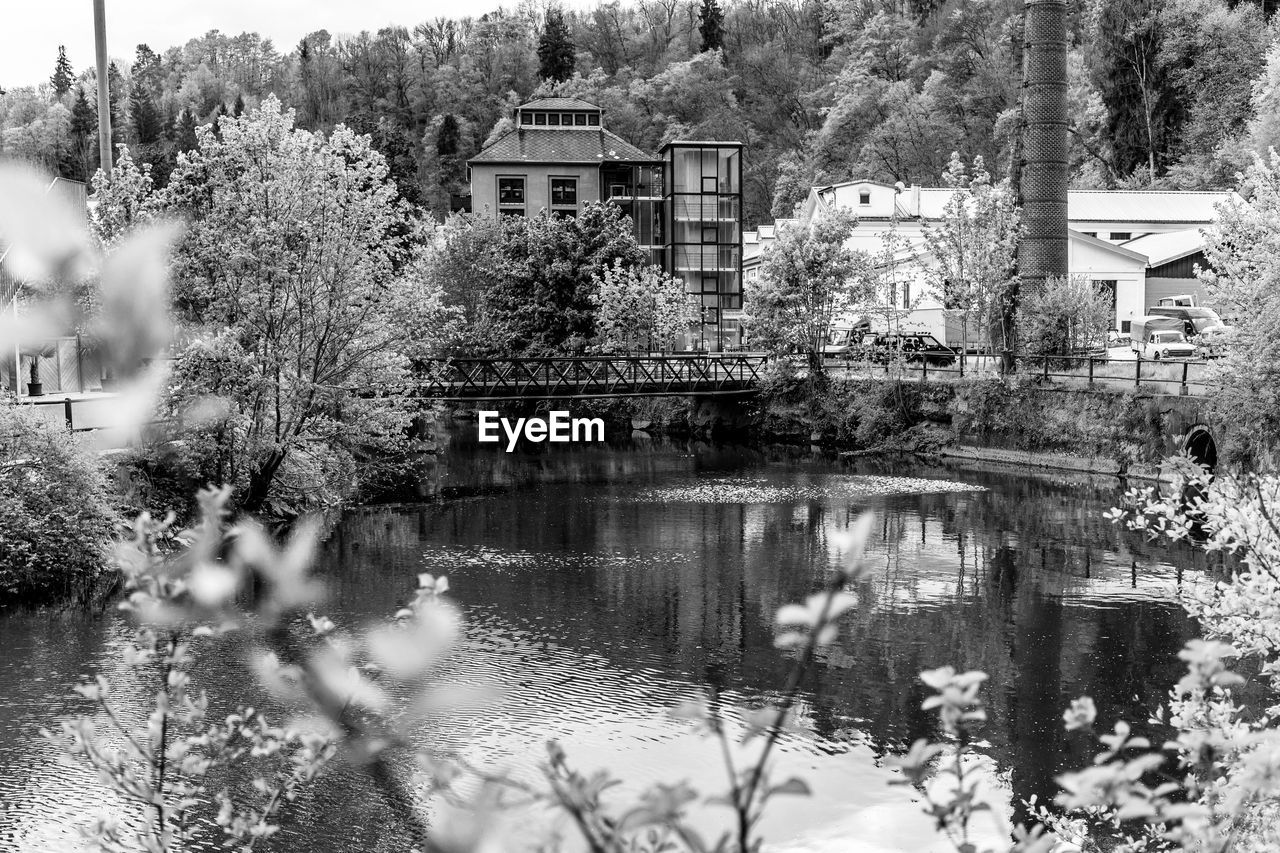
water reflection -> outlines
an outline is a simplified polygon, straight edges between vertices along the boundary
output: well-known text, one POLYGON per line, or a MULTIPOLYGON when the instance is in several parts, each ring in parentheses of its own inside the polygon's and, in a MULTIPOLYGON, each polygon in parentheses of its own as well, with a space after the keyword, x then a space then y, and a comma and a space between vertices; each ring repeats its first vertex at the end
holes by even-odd
MULTIPOLYGON (((990 672, 990 719, 983 733, 989 780, 1012 817, 1025 796, 1052 797, 1054 773, 1087 760, 1083 745, 1062 734, 1059 714, 1072 697, 1091 693, 1102 716, 1143 720, 1178 676, 1176 651, 1195 628, 1174 601, 1179 586, 1201 578, 1193 554, 1158 550, 1128 538, 1100 517, 1117 496, 1113 484, 1067 484, 1000 473, 862 460, 848 464, 733 449, 644 444, 624 449, 578 448, 510 455, 457 440, 425 489, 445 501, 354 510, 340 523, 322 555, 338 618, 359 622, 387 614, 402 600, 417 571, 447 572, 469 619, 465 642, 444 677, 451 684, 492 687, 497 702, 432 719, 418 733, 424 746, 462 751, 475 761, 532 774, 547 738, 562 738, 576 762, 612 768, 633 792, 651 781, 688 779, 712 793, 722 786, 716 755, 662 710, 714 684, 734 715, 780 688, 789 662, 772 647, 772 613, 811 592, 833 563, 832 539, 868 507, 880 513, 868 578, 857 589, 861 602, 805 687, 801 714, 806 731, 786 741, 781 770, 807 775, 817 796, 786 803, 765 828, 788 849, 929 850, 930 832, 908 790, 887 787, 883 756, 935 731, 916 673, 946 663, 990 672)), ((75 849, 67 828, 100 793, 81 771, 53 770, 48 748, 22 735, 73 703, 62 698, 75 674, 107 664, 119 622, 11 615, 0 619, 0 640, 11 650, 0 667, 0 849, 75 849)), ((285 833, 313 850, 398 849, 383 814, 354 771, 340 769, 295 811, 285 833)), ((214 693, 243 679, 235 648, 224 648, 200 676, 214 693)))

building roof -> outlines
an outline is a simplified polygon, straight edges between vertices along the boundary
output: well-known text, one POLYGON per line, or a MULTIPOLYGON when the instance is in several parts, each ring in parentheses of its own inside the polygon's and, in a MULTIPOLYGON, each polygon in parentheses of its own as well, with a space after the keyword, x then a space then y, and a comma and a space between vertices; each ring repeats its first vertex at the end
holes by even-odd
POLYGON ((1126 244, 1117 244, 1074 229, 1068 229, 1069 239, 1077 241, 1132 260, 1147 264, 1149 259, 1146 254, 1126 244))
POLYGON ((652 162, 658 159, 604 128, 532 128, 522 127, 509 132, 471 158, 470 163, 598 163, 608 161, 632 162, 637 161, 652 162))
POLYGON ((1157 266, 1189 256, 1204 249, 1204 241, 1200 229, 1193 228, 1164 233, 1151 234, 1128 241, 1120 245, 1126 248, 1148 256, 1150 266, 1157 266))
POLYGON ((538 99, 519 105, 518 109, 577 110, 601 110, 598 106, 577 98, 568 98, 555 97, 538 99))
POLYGON ((1216 205, 1241 199, 1234 191, 1160 191, 1138 190, 1069 190, 1069 218, 1076 221, 1189 222, 1210 223, 1218 218, 1216 205))
MULTIPOLYGON (((1235 191, 1068 190, 1068 217, 1072 222, 1207 223, 1217 220, 1216 204, 1241 199, 1235 191)), ((867 219, 887 218, 896 211, 896 216, 908 218, 938 219, 956 190, 945 187, 904 186, 895 195, 895 202, 860 214, 867 219)), ((827 207, 841 205, 856 209, 861 207, 851 193, 858 187, 878 187, 894 191, 894 186, 878 180, 862 179, 814 187, 808 205, 818 204, 827 207)))

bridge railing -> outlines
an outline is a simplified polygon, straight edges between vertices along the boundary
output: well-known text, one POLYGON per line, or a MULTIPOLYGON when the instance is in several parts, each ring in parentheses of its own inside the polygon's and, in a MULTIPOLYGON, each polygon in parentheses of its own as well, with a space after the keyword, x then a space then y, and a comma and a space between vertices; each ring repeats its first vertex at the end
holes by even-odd
MULTIPOLYGON (((1065 387, 1097 388, 1101 387, 1142 389, 1160 394, 1191 396, 1203 395, 1218 384, 1213 372, 1213 362, 1204 360, 1184 360, 1118 359, 1100 355, 1030 355, 1016 354, 1015 373, 1020 376, 1041 378, 1044 382, 1065 387)), ((958 381, 1001 376, 1002 366, 1000 356, 970 354, 949 364, 941 364, 936 361, 884 362, 836 359, 827 361, 827 369, 850 376, 887 377, 918 381, 958 381)))
POLYGON ((686 355, 487 358, 458 358, 434 361, 425 365, 425 374, 432 377, 418 388, 424 396, 440 398, 510 398, 644 396, 727 393, 749 390, 763 380, 766 355, 715 354, 686 355))

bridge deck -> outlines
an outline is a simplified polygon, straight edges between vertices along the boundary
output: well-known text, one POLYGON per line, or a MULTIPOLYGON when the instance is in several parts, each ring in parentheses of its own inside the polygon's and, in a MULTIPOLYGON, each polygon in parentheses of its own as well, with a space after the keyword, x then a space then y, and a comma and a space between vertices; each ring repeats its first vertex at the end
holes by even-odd
POLYGON ((764 377, 765 355, 669 355, 653 356, 545 357, 484 359, 464 358, 433 361, 426 366, 431 379, 418 386, 421 396, 444 401, 527 399, 563 399, 677 396, 730 395, 752 393, 764 377))

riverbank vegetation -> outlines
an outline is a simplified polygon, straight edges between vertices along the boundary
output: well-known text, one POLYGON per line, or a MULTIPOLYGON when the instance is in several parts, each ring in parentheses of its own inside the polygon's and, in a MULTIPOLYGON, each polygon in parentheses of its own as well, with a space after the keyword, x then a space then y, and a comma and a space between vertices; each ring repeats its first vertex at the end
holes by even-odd
POLYGON ((73 600, 85 601, 103 581, 110 581, 115 575, 109 559, 109 544, 117 517, 104 464, 95 454, 81 447, 60 422, 50 422, 30 409, 0 405, 0 601, 18 604, 73 600))

